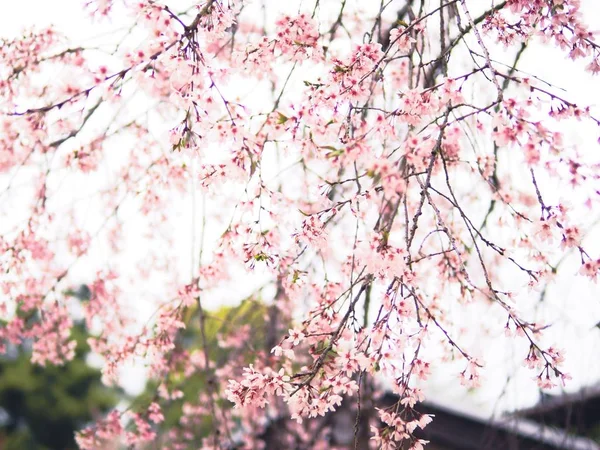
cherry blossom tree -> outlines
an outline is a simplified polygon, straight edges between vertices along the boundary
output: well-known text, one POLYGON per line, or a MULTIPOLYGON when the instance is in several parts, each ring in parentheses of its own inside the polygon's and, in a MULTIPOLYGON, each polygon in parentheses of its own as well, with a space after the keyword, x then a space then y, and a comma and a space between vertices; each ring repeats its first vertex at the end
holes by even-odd
POLYGON ((573 103, 568 94, 518 66, 530 45, 554 46, 594 75, 600 72, 600 47, 581 12, 580 0, 387 0, 364 2, 345 0, 276 1, 210 0, 184 2, 144 0, 86 0, 83 4, 92 27, 110 24, 116 29, 93 44, 74 42, 57 28, 32 29, 2 42, 0 52, 1 296, 0 352, 26 339, 33 340, 33 363, 60 365, 74 357, 75 345, 70 333, 75 316, 84 318, 93 335, 88 344, 102 361, 103 382, 114 385, 130 365, 144 365, 156 388, 150 399, 110 413, 77 434, 81 449, 109 448, 122 442, 135 449, 160 440, 162 448, 333 448, 334 413, 343 403, 355 417, 352 430, 356 447, 421 449, 426 443, 414 435, 433 419, 414 408, 424 397, 420 384, 441 360, 454 361, 456 385, 480 386, 487 358, 470 350, 463 329, 504 331, 541 389, 565 383, 564 355, 547 326, 527 311, 547 292, 569 255, 577 256, 579 276, 597 280, 600 259, 585 243, 600 190, 596 137, 578 147, 563 134, 567 126, 600 126, 590 105, 573 103), (214 328, 234 317, 210 315, 216 306, 244 301, 255 303, 264 320, 214 328), (177 402, 188 379, 203 379, 199 398, 182 403, 179 421, 165 430, 163 410, 177 402), (85 280, 90 295, 79 308, 65 292, 85 280), (383 408, 374 401, 382 390, 393 391, 398 403, 383 408), (186 339, 186 330, 194 330, 198 339, 186 339), (464 311, 478 311, 476 321, 464 311))

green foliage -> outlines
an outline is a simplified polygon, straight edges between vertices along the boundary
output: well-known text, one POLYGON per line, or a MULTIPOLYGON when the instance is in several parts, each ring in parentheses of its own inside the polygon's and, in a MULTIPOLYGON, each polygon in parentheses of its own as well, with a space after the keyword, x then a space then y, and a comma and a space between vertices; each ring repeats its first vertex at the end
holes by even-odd
POLYGON ((596 425, 589 431, 588 437, 597 443, 600 443, 600 423, 596 425))
MULTIPOLYGON (((256 352, 265 350, 266 334, 266 324, 265 320, 268 314, 268 307, 256 299, 247 299, 237 306, 233 307, 223 307, 215 311, 204 311, 204 335, 206 339, 206 347, 210 360, 220 367, 228 361, 233 356, 232 352, 237 352, 235 357, 241 357, 246 364, 252 363, 256 352), (219 340, 226 337, 247 324, 251 329, 249 338, 244 344, 244 349, 235 349, 224 348, 219 345, 219 340)), ((177 426, 182 415, 182 407, 184 403, 198 404, 200 395, 209 391, 207 378, 212 376, 212 371, 199 370, 191 376, 186 378, 180 370, 170 372, 167 382, 169 389, 177 389, 183 392, 182 398, 163 405, 163 413, 166 419, 161 425, 162 430, 168 430, 177 426)), ((189 308, 184 318, 187 327, 182 333, 180 345, 186 349, 190 354, 197 352, 204 353, 205 346, 202 341, 202 335, 200 328, 199 312, 197 308, 189 308)), ((156 382, 148 383, 145 393, 133 403, 147 405, 154 396, 158 386, 156 382)), ((208 436, 212 427, 211 420, 208 416, 196 429, 198 438, 208 436)), ((222 399, 218 401, 228 404, 227 400, 222 399)))
POLYGON ((83 325, 76 325, 72 331, 72 337, 77 343, 75 359, 62 366, 51 366, 41 367, 30 362, 31 354, 26 348, 26 344, 20 347, 13 358, 3 357, 0 361, 0 406, 8 415, 8 420, 0 423, 0 448, 7 450, 60 450, 75 449, 74 433, 95 417, 104 413, 116 405, 119 398, 119 391, 102 386, 100 371, 86 364, 86 355, 91 351, 86 341, 88 335, 83 325))

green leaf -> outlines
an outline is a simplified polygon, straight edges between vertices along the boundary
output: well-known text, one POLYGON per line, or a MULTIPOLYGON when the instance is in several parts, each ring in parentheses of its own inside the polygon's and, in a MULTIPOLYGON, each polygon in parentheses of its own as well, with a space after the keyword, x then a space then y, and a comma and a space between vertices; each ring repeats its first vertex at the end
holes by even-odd
POLYGON ((278 124, 282 124, 286 123, 289 119, 289 118, 280 112, 278 112, 278 116, 279 114, 277 121, 278 124))
POLYGON ((328 158, 335 158, 340 156, 344 153, 344 149, 338 149, 334 147, 330 146, 324 146, 320 148, 322 148, 331 151, 326 154, 327 159, 328 158))

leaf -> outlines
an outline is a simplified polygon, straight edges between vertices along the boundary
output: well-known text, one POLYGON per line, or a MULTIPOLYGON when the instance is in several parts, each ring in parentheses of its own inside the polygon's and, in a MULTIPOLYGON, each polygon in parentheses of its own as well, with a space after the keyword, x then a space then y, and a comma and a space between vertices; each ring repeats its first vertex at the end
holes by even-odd
POLYGON ((317 88, 317 89, 323 86, 325 84, 319 83, 313 83, 309 81, 305 80, 303 82, 305 86, 310 87, 317 88))
POLYGON ((336 65, 334 68, 334 72, 337 73, 345 73, 350 72, 348 71, 351 70, 346 67, 340 65, 336 65))
POLYGON ((286 123, 289 119, 290 118, 286 116, 280 112, 278 112, 278 117, 277 122, 278 124, 282 124, 286 123))
POLYGON ((340 156, 344 153, 344 149, 338 149, 334 147, 330 146, 324 146, 320 148, 322 148, 331 151, 326 154, 327 159, 328 158, 335 158, 340 156))
POLYGON ((292 284, 295 284, 299 279, 299 271, 295 269, 292 280, 292 284))

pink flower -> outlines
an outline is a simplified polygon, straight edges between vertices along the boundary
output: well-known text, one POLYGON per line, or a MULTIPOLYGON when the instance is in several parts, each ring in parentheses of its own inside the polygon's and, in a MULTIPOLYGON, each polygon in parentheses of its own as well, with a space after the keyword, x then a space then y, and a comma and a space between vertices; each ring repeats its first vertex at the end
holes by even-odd
POLYGON ((156 424, 160 423, 164 421, 164 417, 161 411, 161 409, 159 405, 155 402, 152 402, 148 408, 148 419, 156 424))
POLYGON ((583 275, 588 277, 594 281, 597 281, 598 274, 600 271, 600 259, 595 260, 588 260, 583 263, 580 269, 579 273, 583 275))
POLYGON ((296 329, 290 329, 288 332, 289 338, 288 338, 291 342, 292 345, 295 346, 299 345, 301 341, 305 338, 305 334, 303 332, 296 329))

